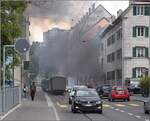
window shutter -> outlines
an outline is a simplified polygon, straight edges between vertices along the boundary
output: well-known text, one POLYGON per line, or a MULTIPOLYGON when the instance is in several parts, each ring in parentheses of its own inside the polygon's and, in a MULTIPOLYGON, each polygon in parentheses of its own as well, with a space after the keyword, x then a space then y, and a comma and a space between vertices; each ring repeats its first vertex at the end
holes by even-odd
POLYGON ((145 27, 145 37, 148 37, 149 35, 149 28, 147 27, 145 27))
POLYGON ((133 6, 133 15, 136 16, 136 6, 133 6))
POLYGON ((136 47, 134 47, 133 50, 133 57, 136 57, 136 47))
POLYGON ((150 16, 150 7, 145 7, 145 16, 150 16))
POLYGON ((136 78, 136 68, 133 68, 132 70, 133 78, 136 78))
POLYGON ((145 57, 148 57, 148 48, 145 48, 145 57))
POLYGON ((133 37, 136 37, 136 27, 133 27, 133 37))

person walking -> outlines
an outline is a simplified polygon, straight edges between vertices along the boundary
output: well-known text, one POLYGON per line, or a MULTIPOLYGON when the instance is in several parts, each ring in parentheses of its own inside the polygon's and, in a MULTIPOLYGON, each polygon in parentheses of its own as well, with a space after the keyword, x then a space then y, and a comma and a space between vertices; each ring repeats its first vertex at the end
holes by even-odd
POLYGON ((35 82, 32 82, 31 86, 30 87, 30 92, 32 101, 34 101, 34 99, 36 91, 36 87, 35 82))
POLYGON ((27 88, 25 83, 23 89, 23 95, 25 99, 27 96, 27 88))

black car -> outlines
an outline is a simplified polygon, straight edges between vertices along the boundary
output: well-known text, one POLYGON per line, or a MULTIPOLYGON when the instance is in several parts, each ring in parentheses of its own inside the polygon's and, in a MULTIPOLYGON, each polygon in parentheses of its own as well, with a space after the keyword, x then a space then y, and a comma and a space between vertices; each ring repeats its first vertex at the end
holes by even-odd
POLYGON ((100 113, 101 115, 102 113, 102 107, 103 109, 102 105, 102 101, 99 96, 97 92, 95 91, 97 90, 92 89, 89 89, 85 90, 79 90, 75 91, 75 93, 72 101, 71 110, 74 114, 75 113, 78 111, 95 111, 100 113))
POLYGON ((88 88, 84 85, 76 85, 75 87, 74 85, 70 91, 69 96, 69 104, 73 103, 72 102, 72 97, 74 96, 75 92, 75 91, 79 90, 83 90, 88 88))
POLYGON ((96 89, 98 93, 101 97, 108 97, 111 89, 111 86, 109 85, 105 85, 97 87, 97 89, 96 89))

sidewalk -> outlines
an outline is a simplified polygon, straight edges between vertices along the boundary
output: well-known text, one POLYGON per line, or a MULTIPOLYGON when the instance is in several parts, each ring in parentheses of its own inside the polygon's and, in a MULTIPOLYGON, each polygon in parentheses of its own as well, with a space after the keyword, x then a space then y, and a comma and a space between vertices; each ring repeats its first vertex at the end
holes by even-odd
POLYGON ((141 94, 136 94, 132 96, 131 95, 131 100, 133 100, 143 102, 147 101, 149 99, 146 97, 142 97, 141 94))
POLYGON ((30 99, 23 99, 21 106, 11 113, 4 119, 2 120, 5 121, 11 121, 9 120, 14 121, 43 121, 43 120, 45 121, 56 120, 55 117, 55 115, 53 109, 50 108, 52 107, 48 107, 47 102, 46 100, 43 92, 40 91, 36 93, 35 101, 32 102, 30 99))

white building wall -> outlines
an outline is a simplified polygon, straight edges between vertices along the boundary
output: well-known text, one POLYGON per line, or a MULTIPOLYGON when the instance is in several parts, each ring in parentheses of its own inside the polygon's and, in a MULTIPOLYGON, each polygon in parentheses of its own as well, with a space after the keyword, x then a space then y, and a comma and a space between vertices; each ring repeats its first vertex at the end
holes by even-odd
MULTIPOLYGON (((150 17, 146 16, 133 16, 133 10, 132 5, 128 13, 124 16, 123 25, 124 32, 123 37, 124 35, 123 47, 124 49, 123 58, 129 58, 124 60, 123 79, 125 80, 125 78, 132 78, 132 69, 136 67, 144 67, 148 68, 150 67, 148 58, 133 58, 133 50, 132 48, 136 46, 142 46, 150 48, 149 37, 146 38, 145 36, 143 37, 133 37, 132 32, 133 34, 133 26, 149 26, 149 21, 150 17)), ((150 51, 149 54, 150 56, 150 51)))

